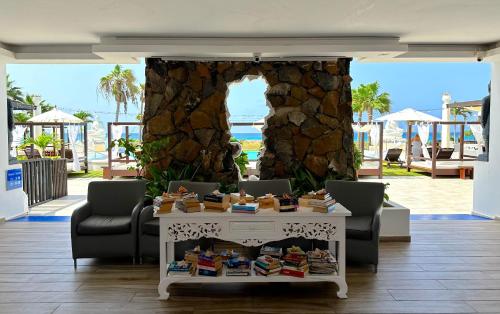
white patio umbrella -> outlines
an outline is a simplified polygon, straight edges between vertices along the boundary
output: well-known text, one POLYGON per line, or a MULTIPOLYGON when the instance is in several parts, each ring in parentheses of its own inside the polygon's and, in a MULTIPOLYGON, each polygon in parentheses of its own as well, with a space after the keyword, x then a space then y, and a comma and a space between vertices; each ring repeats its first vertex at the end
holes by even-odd
POLYGON ((411 108, 407 108, 400 111, 383 116, 374 120, 379 121, 413 121, 434 122, 440 121, 442 120, 436 117, 416 110, 411 108))
POLYGON ((251 126, 259 131, 262 131, 262 129, 264 125, 263 125, 265 122, 264 118, 263 118, 259 120, 254 123, 257 123, 257 125, 253 125, 251 126))
POLYGON ((55 108, 51 110, 42 114, 34 116, 28 120, 28 122, 32 122, 41 123, 45 122, 50 123, 66 123, 73 124, 82 123, 83 121, 77 117, 59 110, 55 108))
POLYGON ((73 124, 78 124, 84 121, 75 116, 64 112, 55 108, 49 111, 33 117, 28 120, 28 122, 43 123, 64 123, 68 124, 68 138, 71 145, 73 156, 72 169, 75 171, 79 171, 81 170, 79 162, 79 158, 77 150, 76 145, 78 134, 80 130, 78 126, 73 124))

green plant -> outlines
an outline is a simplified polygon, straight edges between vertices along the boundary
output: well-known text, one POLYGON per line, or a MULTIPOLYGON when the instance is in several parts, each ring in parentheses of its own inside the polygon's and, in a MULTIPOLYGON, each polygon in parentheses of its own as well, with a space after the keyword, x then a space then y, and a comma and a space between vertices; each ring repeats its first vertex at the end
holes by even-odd
POLYGON ((98 87, 98 91, 108 100, 112 98, 115 100, 116 104, 115 122, 118 122, 119 118, 121 104, 123 104, 124 112, 127 113, 129 102, 137 103, 140 90, 136 83, 136 78, 131 69, 123 69, 120 65, 116 65, 110 73, 100 79, 98 87))
POLYGON ((55 149, 61 148, 60 147, 61 141, 54 135, 43 133, 33 139, 34 138, 31 138, 25 139, 22 145, 21 146, 22 148, 26 147, 30 145, 34 145, 39 151, 42 157, 45 157, 45 152, 46 148, 50 145, 53 145, 55 149))
POLYGON ((15 123, 25 123, 31 118, 31 114, 23 112, 18 112, 13 115, 15 123))
MULTIPOLYGON (((235 162, 238 166, 242 175, 246 173, 247 169, 247 165, 249 165, 248 155, 246 152, 242 151, 240 155, 234 159, 235 162)), ((230 140, 231 143, 241 143, 239 140, 234 137, 231 137, 230 140)))
POLYGON ((76 112, 73 115, 78 118, 85 122, 93 122, 93 120, 91 120, 95 117, 90 112, 81 110, 76 112))
POLYGON ((384 199, 385 201, 389 201, 389 196, 387 192, 386 192, 390 185, 390 183, 384 183, 384 199))
MULTIPOLYGON (((472 111, 466 108, 462 107, 455 107, 451 109, 451 113, 454 117, 454 121, 456 122, 458 120, 457 118, 458 116, 462 116, 463 120, 466 121, 468 117, 472 115, 472 111)), ((456 143, 457 137, 457 131, 456 129, 457 125, 455 124, 453 126, 453 139, 454 143, 456 143)))
MULTIPOLYGON (((47 112, 55 108, 55 105, 53 105, 49 103, 45 100, 42 100, 39 104, 42 113, 47 112)), ((24 100, 25 103, 30 105, 35 106, 34 97, 39 95, 32 94, 32 95, 27 94, 24 100)))
POLYGON ((325 180, 331 180, 338 179, 335 173, 329 171, 327 175, 320 178, 311 173, 308 169, 299 166, 294 168, 293 172, 294 176, 290 179, 292 188, 292 192, 294 196, 299 197, 311 191, 315 191, 325 188, 325 180))
POLYGON ((195 178, 197 169, 190 165, 186 165, 178 170, 176 170, 173 166, 165 170, 160 170, 156 167, 152 166, 148 168, 148 174, 150 175, 150 179, 147 180, 146 187, 147 191, 146 193, 146 197, 152 199, 159 196, 163 193, 168 190, 168 186, 171 181, 186 180, 192 180, 195 178))
POLYGON ((359 148, 358 148, 355 143, 353 146, 353 165, 355 169, 355 170, 359 170, 361 168, 363 161, 363 155, 359 148))
POLYGON ((372 122, 373 118, 373 112, 377 111, 380 113, 385 113, 390 111, 391 105, 390 95, 387 92, 379 93, 380 84, 376 81, 369 84, 362 84, 357 88, 352 90, 352 103, 353 111, 358 113, 358 121, 362 122, 361 121, 363 112, 367 112, 368 122, 372 122))
POLYGON ((9 74, 7 74, 6 78, 6 82, 7 98, 21 102, 25 101, 24 100, 22 91, 20 87, 14 85, 14 80, 10 79, 10 78, 9 74))

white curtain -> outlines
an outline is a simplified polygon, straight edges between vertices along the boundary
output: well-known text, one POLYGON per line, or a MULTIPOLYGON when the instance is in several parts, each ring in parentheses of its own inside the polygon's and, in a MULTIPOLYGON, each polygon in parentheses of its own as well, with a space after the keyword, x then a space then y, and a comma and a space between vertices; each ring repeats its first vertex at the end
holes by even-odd
POLYGON ((371 126, 369 135, 371 139, 371 144, 376 146, 379 145, 380 135, 380 126, 376 124, 371 125, 371 126))
POLYGON ((482 145, 484 144, 484 140, 482 132, 483 130, 482 126, 479 124, 470 124, 469 126, 472 132, 474 137, 476 140, 478 144, 482 145))
POLYGON ((425 158, 431 158, 427 149, 426 145, 429 139, 429 136, 430 128, 429 124, 424 124, 422 123, 417 125, 417 128, 418 134, 422 143, 422 152, 425 158))
MULTIPOLYGON (((123 129, 121 125, 112 125, 112 139, 113 141, 122 138, 123 129)), ((117 158, 118 157, 119 147, 115 146, 114 148, 113 146, 112 154, 113 158, 117 158)), ((108 145, 111 145, 111 143, 108 143, 108 145)))
POLYGON ((16 157, 17 155, 17 147, 22 144, 21 143, 22 139, 23 139, 26 128, 25 126, 17 125, 16 125, 14 129, 12 131, 12 140, 10 153, 11 157, 16 157))
POLYGON ((72 170, 75 171, 80 171, 81 169, 79 161, 79 158, 77 150, 76 143, 80 130, 80 126, 78 125, 68 125, 68 138, 71 146, 73 159, 72 162, 72 170))

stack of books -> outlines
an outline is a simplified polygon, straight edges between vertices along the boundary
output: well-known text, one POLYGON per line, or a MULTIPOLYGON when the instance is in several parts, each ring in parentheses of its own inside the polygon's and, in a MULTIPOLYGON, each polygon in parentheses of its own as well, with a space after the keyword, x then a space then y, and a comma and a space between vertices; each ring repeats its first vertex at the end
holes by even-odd
POLYGON ((333 210, 336 202, 327 191, 323 189, 323 190, 318 191, 313 194, 311 199, 309 199, 308 204, 309 202, 309 206, 313 208, 313 212, 327 213, 333 210))
MULTIPOLYGON (((230 201, 232 204, 240 202, 241 197, 240 193, 231 193, 230 196, 230 201)), ((247 203, 253 202, 254 201, 254 197, 251 195, 245 193, 245 196, 244 196, 247 203)))
POLYGON ((193 264, 194 267, 197 267, 198 262, 198 258, 201 253, 201 251, 200 246, 197 246, 191 250, 185 251, 184 260, 185 261, 193 264))
POLYGON ((259 208, 258 203, 248 203, 244 205, 241 205, 236 203, 232 205, 232 213, 238 213, 255 214, 257 213, 259 208))
POLYGON ((282 257, 284 264, 281 270, 281 274, 291 276, 303 278, 308 271, 308 266, 307 255, 298 247, 293 247, 288 249, 286 255, 282 257))
POLYGON ((186 195, 184 195, 179 201, 178 199, 175 203, 176 208, 186 213, 200 212, 201 210, 201 204, 198 199, 198 195, 194 193, 190 193, 186 195))
POLYGON ((217 276, 221 274, 222 270, 222 261, 220 256, 216 254, 211 251, 206 251, 208 252, 202 253, 198 256, 198 275, 205 276, 217 276))
POLYGON ((257 198, 259 204, 259 208, 267 208, 276 209, 277 205, 277 200, 274 196, 273 194, 267 194, 263 196, 257 198))
POLYGON ((278 197, 279 206, 278 208, 279 212, 293 212, 297 210, 298 206, 298 200, 290 195, 285 193, 282 197, 278 197))
POLYGON ((337 272, 337 268, 338 264, 335 258, 328 250, 323 250, 315 249, 317 250, 307 252, 307 257, 309 268, 309 272, 312 274, 332 274, 337 272))
POLYGON ((204 203, 205 211, 216 212, 225 212, 230 206, 230 196, 226 194, 222 193, 216 190, 210 194, 204 196, 204 203))
POLYGON ((282 254, 282 249, 283 248, 279 247, 266 246, 265 245, 261 247, 260 251, 260 255, 268 255, 275 258, 281 258, 282 254))
POLYGON ((233 250, 222 250, 224 251, 220 252, 221 259, 223 264, 227 264, 227 262, 231 259, 237 258, 239 257, 239 253, 238 253, 233 250))
POLYGON ((232 258, 227 261, 226 275, 229 276, 250 276, 251 274, 251 262, 248 258, 241 256, 243 257, 238 257, 232 258))
POLYGON ((178 276, 191 276, 194 272, 195 268, 192 263, 184 261, 175 261, 171 263, 170 262, 168 269, 168 273, 169 275, 178 276))
POLYGON ((164 194, 155 198, 154 197, 153 203, 154 209, 159 213, 170 213, 172 209, 172 205, 174 204, 175 200, 175 198, 171 196, 171 195, 167 193, 162 193, 164 194))
POLYGON ((267 255, 263 255, 258 257, 254 264, 254 268, 256 275, 267 276, 275 275, 279 275, 281 268, 281 264, 279 259, 271 257, 272 256, 267 255))

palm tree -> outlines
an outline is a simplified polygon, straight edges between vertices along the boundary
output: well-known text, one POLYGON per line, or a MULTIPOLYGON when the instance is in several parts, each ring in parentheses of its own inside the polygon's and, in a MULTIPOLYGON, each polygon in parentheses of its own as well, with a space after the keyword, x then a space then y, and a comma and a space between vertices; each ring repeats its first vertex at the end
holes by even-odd
POLYGON ((141 104, 140 109, 141 121, 144 114, 145 98, 145 85, 144 83, 140 83, 139 86, 140 104, 141 104))
MULTIPOLYGON (((451 113, 454 117, 454 121, 457 122, 458 119, 457 118, 458 116, 462 116, 462 117, 465 122, 468 116, 472 115, 472 111, 466 108, 462 107, 454 107, 451 109, 451 113)), ((454 124, 453 139, 455 144, 457 142, 456 129, 456 124, 454 124)))
MULTIPOLYGON (((53 105, 49 103, 45 100, 42 100, 39 104, 40 107, 41 105, 41 111, 42 113, 47 112, 55 108, 55 105, 53 105)), ((40 95, 31 94, 27 94, 24 99, 24 103, 29 104, 33 106, 35 106, 35 104, 33 99, 35 96, 39 96, 40 95)))
POLYGON ((368 122, 372 122, 374 110, 380 113, 385 113, 390 111, 391 105, 390 95, 386 92, 380 93, 379 95, 379 84, 377 81, 369 84, 362 84, 357 88, 352 91, 352 101, 353 111, 358 112, 358 120, 361 121, 361 117, 363 112, 367 112, 368 122))
POLYGON ((7 74, 6 78, 7 82, 6 86, 7 92, 7 98, 21 102, 25 101, 24 100, 22 91, 20 87, 14 86, 14 80, 11 80, 9 74, 7 74))
POLYGON ((124 112, 127 113, 129 102, 137 103, 137 98, 139 91, 139 89, 136 84, 136 79, 133 73, 130 69, 123 69, 120 65, 116 65, 110 73, 100 79, 98 90, 108 100, 114 99, 116 103, 115 123, 119 121, 119 117, 121 104, 123 104, 124 112))
POLYGON ((90 112, 81 110, 76 112, 73 115, 78 118, 85 122, 94 122, 91 120, 95 117, 90 112))

